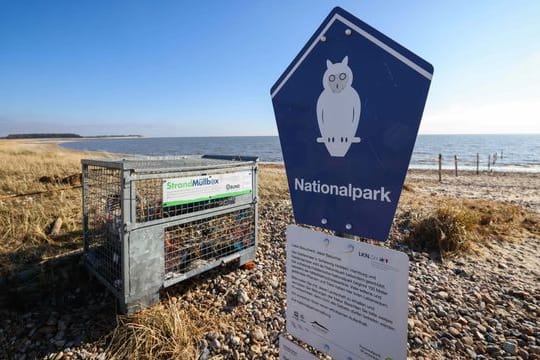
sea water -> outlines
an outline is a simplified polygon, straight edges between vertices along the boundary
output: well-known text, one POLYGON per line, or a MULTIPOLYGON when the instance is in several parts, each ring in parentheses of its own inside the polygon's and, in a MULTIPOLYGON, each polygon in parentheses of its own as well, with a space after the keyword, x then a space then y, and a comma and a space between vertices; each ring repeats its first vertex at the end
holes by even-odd
MULTIPOLYGON (((496 171, 525 171, 540 172, 540 134, 532 135, 419 135, 413 151, 410 167, 420 169, 435 169, 438 165, 438 155, 442 154, 443 168, 454 169, 454 156, 457 156, 459 169, 476 169, 477 153, 480 161, 480 170, 486 170, 488 166, 488 160, 492 160, 489 167, 496 171)), ((258 156, 262 162, 282 162, 283 160, 278 136, 263 136, 251 137, 188 137, 109 139, 85 139, 80 141, 63 143, 65 147, 78 150, 99 151, 126 154, 151 155, 217 154, 258 156)))

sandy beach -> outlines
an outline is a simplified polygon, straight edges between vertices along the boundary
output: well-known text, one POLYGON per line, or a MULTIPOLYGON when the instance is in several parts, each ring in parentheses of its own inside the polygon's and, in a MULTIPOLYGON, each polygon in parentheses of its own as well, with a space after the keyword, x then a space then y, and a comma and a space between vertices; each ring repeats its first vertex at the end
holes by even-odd
POLYGON ((406 181, 414 185, 418 192, 426 194, 431 193, 435 193, 438 195, 468 198, 475 199, 484 199, 511 202, 540 213, 540 194, 538 190, 540 186, 540 173, 515 172, 491 172, 483 171, 478 175, 473 171, 459 171, 457 178, 453 171, 443 171, 442 182, 438 182, 438 175, 437 171, 431 170, 409 170, 406 181))
MULTIPOLYGON (((3 264, 0 286, 0 358, 17 359, 97 359, 120 358, 128 349, 135 358, 171 358, 170 354, 187 359, 278 359, 278 336, 285 331, 285 226, 294 222, 283 167, 279 165, 259 164, 259 242, 256 265, 250 269, 239 269, 231 265, 217 269, 163 291, 160 304, 134 317, 116 317, 113 298, 103 286, 87 276, 79 261, 81 242, 80 190, 76 185, 60 191, 65 185, 39 183, 39 177, 56 175, 60 178, 79 173, 79 158, 95 155, 73 152, 48 144, 0 141, 0 239, 7 245, 0 247, 0 256, 3 264), (121 348, 130 344, 124 336, 146 336, 132 325, 160 317, 154 333, 176 341, 165 341, 144 356, 132 348, 121 348), (60 216, 64 221, 58 236, 49 236, 48 228, 60 216), (41 270, 26 280, 16 275, 37 264, 41 270), (9 214, 23 212, 27 209, 39 209, 39 216, 15 216, 9 214), (14 196, 37 191, 44 193, 25 196, 14 196), (70 261, 58 262, 68 252, 70 261), (53 257, 58 265, 47 265, 53 257), (170 319, 178 315, 178 323, 170 319)), ((409 359, 540 359, 540 174, 532 173, 460 172, 458 177, 448 170, 440 183, 436 171, 410 170, 388 242, 380 245, 406 252, 410 260, 408 338, 409 359), (477 211, 481 225, 475 223, 476 242, 466 251, 447 256, 431 249, 414 247, 410 240, 417 222, 432 215, 442 205, 477 211)))

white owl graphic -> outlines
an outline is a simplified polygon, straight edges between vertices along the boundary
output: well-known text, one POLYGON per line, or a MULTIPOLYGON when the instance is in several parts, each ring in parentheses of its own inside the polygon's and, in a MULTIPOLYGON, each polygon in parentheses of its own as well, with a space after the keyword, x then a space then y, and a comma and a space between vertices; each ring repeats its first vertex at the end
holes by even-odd
POLYGON ((323 85, 324 89, 320 95, 317 102, 317 118, 320 131, 322 137, 317 138, 317 142, 324 143, 329 153, 333 157, 344 157, 347 153, 352 143, 360 143, 360 138, 355 136, 359 121, 361 109, 361 103, 360 98, 356 90, 352 87, 353 75, 352 71, 348 65, 348 55, 342 61, 334 64, 329 60, 326 60, 327 68, 323 77, 323 85))

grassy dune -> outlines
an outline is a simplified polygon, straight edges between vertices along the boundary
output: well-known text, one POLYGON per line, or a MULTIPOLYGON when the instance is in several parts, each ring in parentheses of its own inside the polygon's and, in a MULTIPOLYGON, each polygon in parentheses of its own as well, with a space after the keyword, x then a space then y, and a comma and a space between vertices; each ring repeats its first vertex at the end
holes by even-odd
MULTIPOLYGON (((76 152, 61 148, 54 144, 39 142, 31 143, 13 140, 2 140, 0 144, 0 274, 10 270, 19 265, 35 263, 71 250, 81 249, 82 243, 82 234, 81 193, 80 186, 60 183, 43 183, 38 180, 43 177, 61 179, 80 173, 81 169, 80 161, 82 158, 111 157, 111 154, 76 152), (54 236, 48 235, 54 223, 60 217, 62 224, 59 234, 54 236)), ((288 191, 282 167, 278 165, 261 166, 260 174, 259 195, 264 200, 288 199, 288 191)))
POLYGON ((2 140, 0 144, 0 274, 13 269, 16 266, 38 262, 65 252, 81 248, 82 243, 81 230, 81 194, 80 187, 59 181, 69 176, 80 173, 80 159, 85 157, 108 156, 104 154, 95 154, 69 151, 52 144, 41 142, 31 143, 13 140, 2 140), (49 236, 52 225, 59 218, 62 224, 57 235, 49 236), (45 183, 38 180, 44 176, 53 179, 52 183, 45 183))

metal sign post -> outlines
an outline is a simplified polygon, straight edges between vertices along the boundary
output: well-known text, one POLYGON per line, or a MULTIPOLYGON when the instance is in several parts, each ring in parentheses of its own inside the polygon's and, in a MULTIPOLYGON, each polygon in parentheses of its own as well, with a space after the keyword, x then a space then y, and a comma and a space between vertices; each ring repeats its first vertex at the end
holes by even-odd
MULTIPOLYGON (((328 16, 272 88, 271 93, 296 223, 331 229, 342 236, 349 234, 383 241, 387 239, 402 189, 424 108, 433 72, 431 64, 337 6, 328 16)), ((407 308, 408 258, 404 253, 290 225, 287 230, 287 332, 317 349, 338 359, 405 359, 407 351, 407 308)), ((282 359, 309 358, 306 354, 285 343, 280 354, 282 359)))

